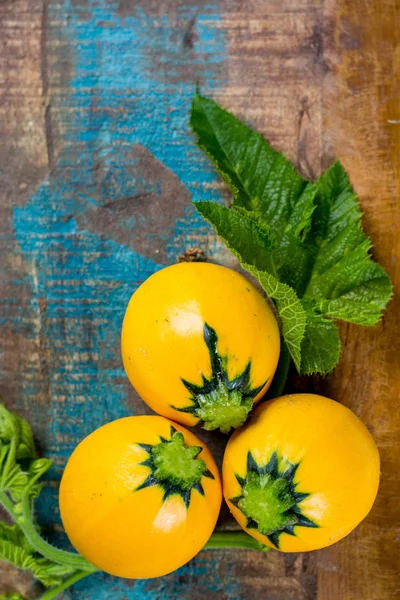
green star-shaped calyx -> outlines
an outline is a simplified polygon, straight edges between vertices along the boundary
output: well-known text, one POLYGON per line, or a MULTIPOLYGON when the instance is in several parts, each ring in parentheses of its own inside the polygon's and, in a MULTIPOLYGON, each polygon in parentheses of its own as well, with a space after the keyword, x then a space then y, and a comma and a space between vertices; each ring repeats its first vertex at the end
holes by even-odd
POLYGON ((182 378, 183 383, 191 395, 192 404, 186 407, 171 406, 176 410, 194 415, 198 420, 198 424, 209 430, 219 429, 224 433, 228 433, 231 428, 238 428, 244 423, 252 407, 254 399, 268 382, 256 387, 251 387, 251 361, 249 360, 243 372, 233 379, 229 378, 227 370, 228 357, 220 357, 217 346, 218 338, 215 330, 206 323, 203 330, 203 336, 209 353, 211 366, 211 375, 209 379, 202 374, 202 385, 197 385, 182 378))
POLYGON ((278 456, 276 452, 272 454, 267 464, 262 466, 258 465, 252 454, 248 451, 247 462, 247 472, 245 477, 236 474, 236 478, 241 487, 241 493, 228 501, 237 507, 247 517, 246 528, 255 529, 267 537, 274 546, 279 549, 281 533, 285 533, 295 536, 295 527, 299 526, 317 528, 317 524, 303 514, 299 504, 311 494, 299 491, 294 479, 300 463, 295 464, 288 461, 284 462, 284 468, 280 469, 278 456))
POLYGON ((136 491, 156 485, 163 489, 163 502, 169 497, 176 494, 181 496, 186 506, 189 507, 192 489, 204 496, 204 490, 202 484, 203 477, 214 479, 214 475, 208 469, 205 462, 197 456, 202 452, 201 446, 187 446, 183 434, 171 426, 170 431, 170 440, 160 435, 160 442, 154 445, 142 443, 137 444, 148 453, 148 458, 139 464, 149 467, 150 472, 144 482, 137 487, 136 491))

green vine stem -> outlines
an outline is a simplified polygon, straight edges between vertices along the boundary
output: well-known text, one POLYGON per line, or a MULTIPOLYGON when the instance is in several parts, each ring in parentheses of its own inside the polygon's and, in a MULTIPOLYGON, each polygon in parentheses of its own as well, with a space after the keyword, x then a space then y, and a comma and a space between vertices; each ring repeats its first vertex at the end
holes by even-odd
POLYGON ((281 351, 279 360, 276 372, 273 379, 272 383, 266 394, 265 399, 272 399, 278 397, 282 395, 285 389, 290 368, 292 363, 292 359, 290 353, 286 344, 281 337, 281 351))
POLYGON ((91 574, 86 571, 76 571, 61 583, 57 586, 48 590, 41 596, 39 600, 51 600, 56 597, 62 592, 80 580, 87 576, 91 574))
MULTIPOLYGON (((244 532, 214 532, 209 540, 205 545, 204 550, 220 549, 233 547, 237 548, 255 550, 266 552, 270 550, 270 548, 262 544, 244 532)), ((52 600, 57 597, 60 593, 80 580, 90 575, 91 573, 87 571, 80 571, 78 570, 73 573, 59 585, 46 591, 44 595, 41 596, 39 600, 52 600)))
POLYGON ((246 533, 242 531, 236 532, 214 532, 204 547, 203 550, 220 549, 229 548, 231 547, 261 551, 265 552, 270 550, 270 548, 262 544, 246 533))
POLYGON ((36 480, 40 475, 38 474, 29 484, 26 489, 22 501, 22 516, 15 513, 13 504, 4 492, 0 492, 0 502, 11 517, 16 522, 23 532, 32 547, 45 558, 62 565, 66 565, 89 574, 98 570, 95 566, 91 564, 80 555, 58 549, 45 541, 38 532, 32 520, 32 512, 30 504, 29 491, 36 480))
POLYGON ((99 570, 79 554, 69 552, 58 549, 45 541, 38 532, 33 522, 32 517, 33 512, 30 497, 32 489, 37 480, 43 473, 38 469, 37 473, 32 477, 25 489, 22 499, 22 517, 13 516, 21 528, 32 547, 39 553, 50 560, 59 564, 69 566, 75 569, 86 572, 88 574, 99 570))

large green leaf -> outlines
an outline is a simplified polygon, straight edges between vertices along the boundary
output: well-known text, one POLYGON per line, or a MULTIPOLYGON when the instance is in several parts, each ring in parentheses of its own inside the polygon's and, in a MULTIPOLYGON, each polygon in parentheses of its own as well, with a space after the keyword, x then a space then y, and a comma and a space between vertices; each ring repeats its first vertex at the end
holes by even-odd
POLYGON ((230 209, 212 203, 196 202, 195 207, 214 227, 219 235, 245 268, 257 277, 270 297, 275 301, 281 320, 282 333, 298 370, 304 373, 327 373, 335 366, 340 354, 340 340, 333 318, 366 325, 375 325, 392 294, 392 286, 386 273, 370 256, 371 243, 361 228, 361 213, 356 195, 342 166, 337 162, 314 184, 304 181, 283 155, 273 150, 264 138, 211 100, 196 94, 192 105, 191 124, 201 148, 205 151, 233 192, 234 202, 230 209))

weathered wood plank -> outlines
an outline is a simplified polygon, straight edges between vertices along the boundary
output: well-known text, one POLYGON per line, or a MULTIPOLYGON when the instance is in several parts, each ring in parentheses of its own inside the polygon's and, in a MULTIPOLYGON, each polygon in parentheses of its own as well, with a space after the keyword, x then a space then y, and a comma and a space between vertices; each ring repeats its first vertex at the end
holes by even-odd
MULTIPOLYGON (((44 128, 45 108, 41 70, 43 1, 18 0, 0 3, 0 241, 0 329, 1 333, 0 352, 0 392, 9 405, 14 405, 18 394, 18 379, 25 379, 25 386, 29 386, 27 374, 31 365, 39 365, 38 340, 29 334, 29 326, 26 320, 28 307, 31 302, 31 289, 26 279, 28 272, 16 241, 13 220, 14 207, 22 205, 45 175, 47 166, 47 152, 44 128)), ((30 576, 17 571, 5 563, 0 563, 0 593, 17 591, 28 597, 38 591, 38 586, 33 584, 30 576)), ((20 394, 20 403, 24 404, 24 395, 20 394)), ((35 411, 31 409, 29 413, 34 418, 35 411)))
POLYGON ((346 341, 342 358, 329 386, 332 395, 353 409, 371 430, 380 449, 382 474, 379 494, 372 512, 363 524, 348 538, 321 554, 318 579, 318 598, 322 600, 385 599, 400 598, 400 480, 398 476, 400 460, 400 414, 398 408, 400 393, 399 296, 400 274, 399 209, 400 185, 400 3, 394 0, 382 2, 375 0, 342 0, 327 3, 325 19, 334 25, 333 33, 326 42, 325 57, 332 70, 324 85, 324 125, 329 142, 348 170, 365 212, 364 224, 374 243, 374 255, 387 270, 395 285, 395 296, 381 325, 373 329, 348 326, 342 328, 342 338, 346 341))
MULTIPOLYGON (((229 108, 250 121, 312 178, 336 155, 344 161, 362 199, 367 230, 373 235, 377 256, 398 284, 399 124, 397 75, 399 71, 398 0, 347 0, 256 0, 216 3, 144 0, 135 3, 80 0, 73 2, 7 0, 0 7, 1 38, 5 48, 1 61, 2 184, 0 208, 1 295, 0 388, 7 401, 30 419, 44 449, 57 463, 41 504, 40 517, 52 538, 60 542, 56 497, 57 482, 69 453, 80 438, 105 421, 145 409, 125 379, 119 359, 119 331, 125 303, 133 289, 154 270, 176 259, 188 246, 199 245, 223 263, 232 260, 189 206, 190 198, 219 198, 225 191, 188 134, 187 115, 195 82, 229 108), (49 168, 49 178, 36 189, 49 168)), ((99 575, 79 584, 72 596, 81 599, 134 598, 258 598, 286 600, 376 600, 398 597, 398 500, 399 422, 392 407, 399 393, 396 300, 382 327, 372 330, 342 328, 345 347, 340 366, 325 388, 356 411, 373 431, 383 454, 383 482, 377 505, 364 526, 334 548, 307 555, 258 555, 248 552, 201 553, 190 565, 159 581, 130 583, 99 575)), ((26 591, 29 579, 2 567, 0 592, 15 588, 26 591)), ((213 441, 214 452, 221 454, 222 440, 213 441)))

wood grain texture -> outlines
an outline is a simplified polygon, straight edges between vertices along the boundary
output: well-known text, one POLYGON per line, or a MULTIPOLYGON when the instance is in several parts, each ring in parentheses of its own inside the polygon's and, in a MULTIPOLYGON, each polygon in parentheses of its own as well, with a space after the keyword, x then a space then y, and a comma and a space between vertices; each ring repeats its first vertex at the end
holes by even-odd
MULTIPOLYGON (((217 261, 235 264, 190 206, 190 199, 230 198, 189 135, 187 117, 194 84, 258 128, 310 178, 317 176, 337 154, 348 170, 365 210, 364 225, 373 239, 375 256, 385 267, 396 285, 396 295, 382 324, 378 328, 342 327, 343 353, 339 367, 328 381, 308 383, 354 409, 374 434, 382 455, 382 483, 377 502, 369 518, 350 536, 332 548, 306 555, 259 554, 233 551, 202 553, 181 570, 161 580, 126 582, 100 574, 80 583, 66 597, 82 600, 207 598, 285 600, 384 600, 400 597, 399 575, 400 433, 398 403, 400 386, 398 302, 399 274, 400 112, 400 0, 222 0, 212 4, 196 0, 119 0, 4 0, 0 5, 1 56, 0 89, 1 132, 0 260, 0 390, 9 405, 29 418, 42 448, 55 462, 38 514, 50 539, 65 544, 59 525, 56 490, 63 466, 76 443, 94 428, 111 419, 146 410, 126 381, 119 358, 119 331, 126 302, 134 289, 153 271, 173 261, 189 246, 200 246, 217 261)), ((18 589, 33 600, 38 593, 28 577, 0 566, 0 592, 18 589)), ((213 450, 221 457, 223 437, 213 437, 213 450)))
POLYGON ((379 494, 371 514, 355 532, 341 543, 322 553, 318 579, 318 597, 322 600, 365 598, 372 600, 400 598, 400 481, 399 474, 400 454, 400 338, 399 334, 400 232, 400 3, 393 1, 346 0, 341 3, 341 9, 338 13, 334 4, 326 6, 326 20, 335 24, 325 51, 326 60, 333 68, 332 75, 326 79, 324 90, 324 126, 334 153, 340 158, 349 172, 365 213, 364 226, 374 242, 374 254, 390 275, 395 286, 395 296, 381 324, 375 328, 342 327, 342 338, 345 342, 343 356, 328 387, 332 395, 355 411, 372 432, 380 450, 382 475, 379 494))

